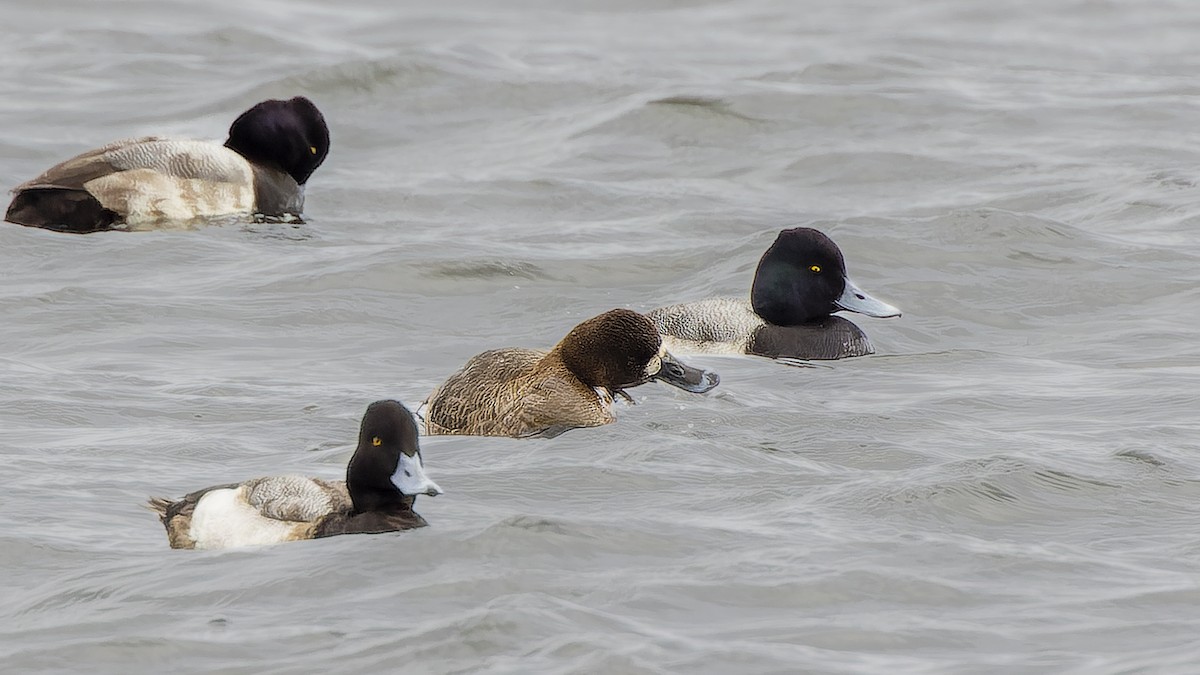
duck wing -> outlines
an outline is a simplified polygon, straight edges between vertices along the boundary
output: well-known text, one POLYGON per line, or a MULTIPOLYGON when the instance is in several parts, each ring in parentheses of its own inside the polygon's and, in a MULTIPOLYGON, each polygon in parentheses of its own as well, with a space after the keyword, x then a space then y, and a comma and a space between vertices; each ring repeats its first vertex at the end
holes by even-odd
POLYGON ((225 147, 212 142, 151 136, 117 141, 88 151, 55 165, 35 178, 15 187, 13 193, 34 189, 63 189, 86 190, 88 183, 121 172, 145 169, 173 178, 192 179, 214 182, 246 182, 251 178, 249 165, 241 156, 225 147))
POLYGON ((519 389, 521 379, 546 355, 544 351, 511 348, 486 351, 472 358, 429 395, 422 407, 425 413, 427 434, 512 434, 494 429, 506 427, 501 418, 507 417, 523 396, 519 389))
POLYGON ((528 437, 552 438, 574 428, 601 426, 613 421, 614 417, 610 409, 602 403, 599 395, 576 380, 556 376, 544 378, 523 388, 520 395, 509 398, 507 405, 496 409, 496 425, 504 435, 523 438, 528 437))
POLYGON ((328 481, 293 475, 287 475, 255 479, 244 483, 246 502, 265 517, 283 521, 302 522, 313 522, 329 514, 350 510, 351 504, 345 483, 341 481, 328 481))

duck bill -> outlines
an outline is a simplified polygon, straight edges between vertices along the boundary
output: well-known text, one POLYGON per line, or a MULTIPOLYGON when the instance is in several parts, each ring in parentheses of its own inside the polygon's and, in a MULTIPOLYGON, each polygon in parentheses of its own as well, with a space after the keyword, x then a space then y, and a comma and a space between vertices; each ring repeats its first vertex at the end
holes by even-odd
POLYGON ((426 476, 423 470, 423 463, 419 452, 411 456, 401 453, 395 473, 391 477, 392 482, 401 493, 408 496, 424 495, 435 496, 443 492, 437 484, 426 476))
POLYGON ((901 311, 896 307, 875 298, 863 291, 851 280, 847 277, 845 281, 845 289, 840 297, 835 302, 835 306, 839 309, 858 313, 877 318, 901 317, 901 311))
POLYGON ((719 376, 715 372, 688 366, 669 353, 663 352, 659 371, 651 377, 652 378, 693 393, 704 393, 719 385, 719 376))

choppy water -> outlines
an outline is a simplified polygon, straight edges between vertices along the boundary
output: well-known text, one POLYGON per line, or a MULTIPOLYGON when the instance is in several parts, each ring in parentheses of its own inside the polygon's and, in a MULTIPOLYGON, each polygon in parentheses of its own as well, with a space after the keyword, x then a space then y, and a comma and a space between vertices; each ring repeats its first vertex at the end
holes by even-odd
POLYGON ((309 185, 306 225, 230 225, 195 231, 75 236, 0 226, 0 664, 5 672, 972 673, 1192 673, 1200 659, 1200 289, 1199 5, 1189 1, 823 2, 780 0, 529 2, 39 2, 8 0, 0 10, 0 184, 6 188, 83 149, 142 132, 221 137, 235 114, 261 98, 308 94, 326 113, 334 148, 309 185), (755 262, 779 228, 803 223, 832 234, 861 286, 906 310, 902 320, 855 319, 873 337, 878 356, 801 368, 755 359, 692 357, 722 374, 722 387, 701 398, 656 384, 640 388, 618 424, 544 440, 426 438, 426 465, 449 494, 417 503, 432 527, 402 535, 360 536, 233 552, 174 552, 142 499, 269 473, 340 476, 366 403, 388 396, 414 403, 469 356, 491 346, 549 346, 579 320, 618 305, 639 308, 747 290, 755 262))

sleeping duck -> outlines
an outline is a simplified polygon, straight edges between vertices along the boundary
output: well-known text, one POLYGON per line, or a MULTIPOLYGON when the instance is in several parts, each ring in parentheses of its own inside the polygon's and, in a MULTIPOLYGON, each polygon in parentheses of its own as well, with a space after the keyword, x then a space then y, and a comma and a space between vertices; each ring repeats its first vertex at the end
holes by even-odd
POLYGON ((299 215, 303 208, 305 183, 324 160, 329 150, 329 132, 322 114, 308 98, 296 97, 289 100, 266 100, 245 111, 232 124, 225 144, 207 141, 152 137, 121 140, 86 152, 48 169, 41 175, 16 187, 4 219, 17 224, 66 232, 84 233, 116 229, 139 229, 224 216, 260 214, 266 216, 299 215))

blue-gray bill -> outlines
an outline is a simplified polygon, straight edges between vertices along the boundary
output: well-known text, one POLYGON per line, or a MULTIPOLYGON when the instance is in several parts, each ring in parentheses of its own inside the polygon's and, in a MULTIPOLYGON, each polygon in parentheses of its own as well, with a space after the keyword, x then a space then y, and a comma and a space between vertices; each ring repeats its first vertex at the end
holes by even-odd
POLYGON ((712 371, 692 367, 685 364, 669 353, 664 353, 661 359, 661 366, 658 372, 652 378, 693 393, 704 393, 711 390, 719 384, 719 375, 712 371))
POLYGON ((834 303, 839 309, 858 313, 877 318, 888 318, 901 316, 901 311, 896 307, 875 298, 863 291, 851 280, 847 277, 845 281, 845 288, 841 296, 834 303))
POLYGON ((392 482, 402 494, 410 496, 423 495, 436 496, 443 492, 439 486, 424 474, 422 458, 419 453, 410 456, 401 452, 396 470, 391 478, 392 482))

